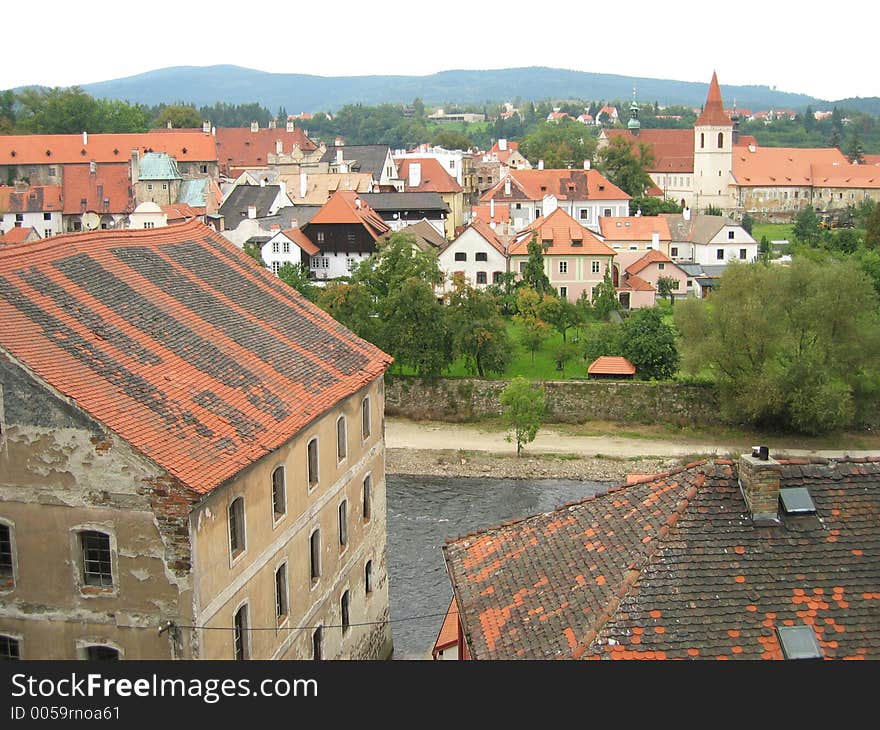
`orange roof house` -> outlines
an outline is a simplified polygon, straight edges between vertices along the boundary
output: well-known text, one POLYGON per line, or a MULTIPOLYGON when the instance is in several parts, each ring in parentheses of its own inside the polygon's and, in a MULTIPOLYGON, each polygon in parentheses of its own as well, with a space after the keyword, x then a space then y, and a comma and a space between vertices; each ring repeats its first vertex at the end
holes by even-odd
POLYGON ((25 243, 39 240, 41 237, 37 229, 32 226, 28 227, 22 226, 12 228, 4 234, 0 231, 0 244, 14 244, 25 243))
POLYGON ((617 378, 634 376, 636 372, 636 368, 630 361, 623 357, 611 356, 600 356, 593 361, 588 368, 588 375, 591 377, 608 377, 617 378))
POLYGON ((601 234, 605 240, 606 244, 614 248, 615 243, 628 246, 632 244, 650 244, 656 248, 667 246, 671 240, 671 234, 666 219, 660 216, 629 216, 627 217, 601 217, 599 221, 601 234))
POLYGON ((337 191, 330 198, 312 218, 305 227, 307 230, 315 226, 326 225, 354 224, 365 228, 374 241, 390 230, 384 220, 364 202, 354 191, 337 191))
POLYGON ((713 72, 706 101, 702 112, 696 121, 695 126, 732 126, 731 119, 725 111, 717 78, 717 74, 713 72))
POLYGON ((511 193, 505 193, 505 180, 501 180, 481 197, 480 202, 487 202, 494 198, 497 203, 508 200, 524 200, 539 201, 549 194, 554 196, 559 200, 569 201, 584 200, 631 200, 630 196, 606 178, 598 170, 566 169, 523 169, 517 170, 511 169, 508 174, 511 182, 511 193))
POLYGON ((11 186, 0 185, 0 217, 5 213, 48 212, 62 212, 62 189, 60 185, 30 186, 19 188, 11 186))
POLYGON ((98 164, 94 166, 87 164, 65 165, 62 184, 63 211, 64 215, 74 215, 89 211, 100 214, 121 215, 131 213, 134 207, 131 184, 130 171, 128 165, 106 164, 98 164))
POLYGON ((397 165, 399 177, 404 180, 405 192, 415 192, 460 193, 464 190, 453 177, 444 169, 442 164, 436 158, 394 158, 397 165), (418 165, 418 175, 414 169, 414 165, 418 165))
POLYGON ((454 596, 450 602, 447 612, 440 630, 432 648, 432 656, 433 660, 448 658, 443 655, 449 652, 451 648, 456 650, 453 654, 453 658, 458 658, 457 649, 459 645, 459 633, 458 610, 454 596))
POLYGON ((473 659, 788 659, 793 658, 880 659, 880 623, 877 619, 880 555, 876 550, 880 504, 880 457, 830 459, 776 459, 747 454, 737 458, 700 461, 612 488, 599 496, 447 541, 442 551, 459 611, 461 645, 473 659))
POLYGON ((263 168, 267 166, 270 154, 277 154, 280 146, 281 153, 290 154, 295 147, 305 152, 314 152, 319 147, 298 127, 286 128, 266 128, 254 130, 250 127, 239 128, 217 128, 216 133, 216 155, 221 171, 230 176, 248 168, 263 168))

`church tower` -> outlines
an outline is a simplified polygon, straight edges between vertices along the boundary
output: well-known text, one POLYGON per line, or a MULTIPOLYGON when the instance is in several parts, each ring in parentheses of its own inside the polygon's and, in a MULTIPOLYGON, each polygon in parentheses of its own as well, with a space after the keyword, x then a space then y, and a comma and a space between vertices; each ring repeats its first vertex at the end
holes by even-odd
POLYGON ((724 110, 720 89, 717 79, 717 75, 713 72, 706 103, 694 126, 694 206, 697 212, 703 212, 710 206, 715 206, 726 212, 735 208, 735 197, 732 191, 733 177, 732 173, 733 131, 734 125, 724 110))
POLYGON ((633 100, 630 106, 630 118, 627 124, 627 127, 631 135, 638 136, 640 132, 639 109, 636 99, 636 93, 634 88, 633 95, 633 100))

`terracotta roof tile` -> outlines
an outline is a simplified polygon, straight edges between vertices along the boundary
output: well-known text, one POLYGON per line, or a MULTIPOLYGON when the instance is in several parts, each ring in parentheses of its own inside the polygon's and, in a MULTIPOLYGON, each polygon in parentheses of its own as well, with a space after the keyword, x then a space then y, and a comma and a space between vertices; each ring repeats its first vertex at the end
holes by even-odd
POLYGON ((654 158, 654 163, 647 169, 652 172, 677 173, 693 173, 694 167, 694 129, 642 129, 637 137, 633 136, 629 130, 623 129, 607 129, 602 133, 610 140, 616 138, 622 139, 633 145, 637 143, 643 144, 650 148, 654 158))
POLYGON ((304 152, 316 151, 317 145, 297 126, 291 133, 284 128, 269 129, 264 128, 254 132, 248 127, 240 128, 216 128, 216 150, 215 157, 224 171, 229 172, 235 169, 267 167, 268 155, 276 153, 276 142, 281 140, 283 153, 290 153, 294 146, 299 146, 304 152))
POLYGON ((314 255, 318 254, 320 250, 305 234, 300 227, 288 229, 283 231, 284 235, 299 246, 304 251, 310 255, 314 255))
POLYGON ((454 595, 449 606, 437 638, 435 641, 432 652, 435 656, 438 651, 444 650, 458 643, 458 610, 454 595))
POLYGON ((631 275, 636 275, 653 263, 673 263, 671 259, 660 251, 653 248, 632 264, 626 268, 626 272, 631 275))
POLYGON ((7 244, 15 244, 35 240, 40 238, 39 232, 33 227, 18 226, 12 228, 4 234, 0 234, 0 243, 7 244))
POLYGON ((459 608, 463 631, 474 658, 697 658, 782 659, 776 626, 813 625, 825 658, 880 658, 880 549, 880 456, 865 460, 810 460, 809 465, 782 462, 782 487, 794 482, 809 489, 820 516, 784 516, 780 527, 755 526, 739 489, 737 465, 727 460, 700 462, 611 490, 595 498, 447 542, 443 551, 459 608), (538 607, 550 618, 536 631, 532 613, 538 607))
POLYGON ((550 241, 550 247, 544 251, 545 255, 565 254, 598 255, 614 256, 614 252, 591 231, 580 224, 561 208, 557 208, 549 216, 538 218, 518 234, 516 240, 510 244, 509 255, 526 255, 528 244, 532 240, 533 234, 537 233, 539 242, 550 241))
POLYGON ((654 233, 659 234, 659 241, 671 241, 671 235, 667 220, 659 216, 604 217, 599 217, 600 231, 606 241, 643 241, 650 242, 654 233))
POLYGON ((394 158, 398 168, 399 178, 404 179, 405 192, 459 193, 463 190, 454 177, 449 174, 438 160, 434 158, 394 158), (414 164, 420 164, 420 183, 416 186, 410 186, 410 167, 414 164))
POLYGON ((596 170, 568 169, 512 169, 507 173, 511 180, 511 196, 504 195, 505 182, 503 179, 481 197, 480 202, 487 202, 494 198, 497 203, 509 200, 541 200, 548 195, 553 195, 559 200, 630 200, 631 197, 596 170))
MULTIPOLYGON (((801 186, 822 186, 816 175, 818 170, 830 172, 837 169, 851 168, 845 156, 837 148, 800 148, 756 147, 752 152, 750 148, 737 147, 733 154, 733 174, 739 186, 770 186, 774 187, 801 186)), ((873 167, 866 168, 873 171, 873 167)))
POLYGON ((713 73, 706 101, 702 112, 696 121, 695 126, 733 126, 730 118, 724 109, 720 88, 718 82, 716 73, 713 73))
POLYGON ((62 210, 62 189, 60 185, 42 186, 30 186, 24 190, 17 190, 13 187, 2 185, 0 189, 0 213, 53 212, 62 210))
POLYGON ((110 164, 97 164, 93 174, 89 164, 65 164, 62 180, 63 214, 77 214, 87 211, 119 214, 130 213, 134 209, 132 194, 130 171, 128 165, 110 164))
POLYGON ((317 224, 363 224, 375 241, 391 229, 378 214, 369 207, 357 193, 350 191, 337 191, 330 198, 310 220, 308 225, 317 224))
POLYGON ((0 334, 0 348, 197 493, 206 493, 287 441, 322 412, 381 375, 391 358, 357 337, 261 267, 222 236, 196 220, 152 230, 110 230, 55 237, 30 244, 24 260, 19 246, 0 250, 0 318, 6 325, 0 334))
POLYGON ((588 368, 588 374, 593 375, 634 375, 636 372, 636 368, 630 361, 623 357, 609 356, 600 356, 593 361, 588 368))

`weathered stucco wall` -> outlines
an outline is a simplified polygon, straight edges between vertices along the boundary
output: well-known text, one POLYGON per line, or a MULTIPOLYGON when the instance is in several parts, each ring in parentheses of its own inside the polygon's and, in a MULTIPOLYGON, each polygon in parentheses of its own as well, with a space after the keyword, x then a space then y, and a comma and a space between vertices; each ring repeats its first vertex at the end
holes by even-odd
POLYGON ((23 658, 79 659, 84 644, 100 644, 118 648, 125 659, 189 656, 189 647, 175 644, 157 629, 170 619, 180 624, 192 623, 188 522, 191 497, 163 471, 0 352, 0 521, 11 527, 14 561, 14 582, 0 591, 0 632, 20 638, 23 658), (109 535, 112 558, 112 586, 84 585, 80 531, 95 530, 109 535))
MULTIPOLYGON (((686 385, 632 381, 596 381, 557 381, 545 383, 548 422, 581 423, 597 420, 642 423, 670 423, 678 425, 719 423, 720 418, 716 391, 708 386, 686 385)), ((501 415, 503 409, 498 398, 508 381, 468 379, 444 379, 428 382, 413 378, 396 377, 386 384, 386 415, 402 416, 419 420, 465 421, 501 415)))

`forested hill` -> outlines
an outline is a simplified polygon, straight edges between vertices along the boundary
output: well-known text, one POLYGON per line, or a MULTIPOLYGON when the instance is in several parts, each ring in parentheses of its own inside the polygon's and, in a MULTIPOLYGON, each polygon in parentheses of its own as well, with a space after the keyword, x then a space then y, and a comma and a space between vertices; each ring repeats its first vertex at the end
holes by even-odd
MULTIPOLYGON (((477 105, 514 100, 629 99, 635 87, 639 101, 673 105, 701 106, 705 100, 711 69, 707 67, 705 82, 699 83, 593 73, 541 67, 514 68, 501 70, 450 70, 427 76, 366 76, 326 77, 298 74, 276 74, 229 65, 172 67, 125 78, 83 85, 83 89, 93 96, 152 105, 182 101, 200 106, 223 102, 233 104, 256 102, 270 109, 284 107, 292 113, 336 110, 346 104, 410 103, 417 97, 429 104, 477 105)), ((829 108, 835 103, 804 95, 777 91, 765 86, 722 86, 723 97, 730 104, 735 97, 738 107, 756 109, 779 108, 803 109, 810 104, 815 109, 829 108)), ((870 104, 875 114, 880 99, 852 99, 849 108, 861 109, 863 104, 870 104)))

